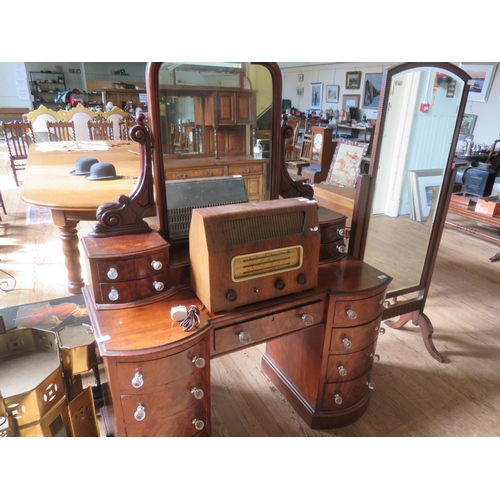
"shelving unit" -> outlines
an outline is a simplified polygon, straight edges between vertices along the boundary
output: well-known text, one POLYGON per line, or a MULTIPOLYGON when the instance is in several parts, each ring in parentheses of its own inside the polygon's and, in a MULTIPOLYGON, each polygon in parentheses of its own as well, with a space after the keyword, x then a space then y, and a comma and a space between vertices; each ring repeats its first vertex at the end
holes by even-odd
POLYGON ((52 105, 56 106, 54 100, 58 92, 62 92, 66 90, 66 86, 64 73, 47 71, 34 72, 30 71, 30 89, 33 97, 34 109, 36 109, 41 105, 49 106, 52 105))

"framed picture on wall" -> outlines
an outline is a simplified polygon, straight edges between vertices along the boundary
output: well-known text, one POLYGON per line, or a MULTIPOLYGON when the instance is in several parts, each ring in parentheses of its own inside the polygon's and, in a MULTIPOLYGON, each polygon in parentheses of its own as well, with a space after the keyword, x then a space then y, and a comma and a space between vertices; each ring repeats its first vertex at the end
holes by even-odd
POLYGON ((310 108, 313 109, 321 109, 322 95, 322 83, 315 83, 311 84, 311 101, 310 108))
POLYGON ((380 92, 381 92, 382 79, 383 73, 367 73, 365 79, 365 84, 363 98, 363 108, 378 108, 380 92))
POLYGON ((468 97, 468 101, 486 102, 489 94, 496 69, 498 63, 462 63, 461 65, 462 69, 468 73, 473 81, 470 87, 468 97))
POLYGON ((326 102, 333 103, 338 103, 339 101, 339 85, 326 85, 326 102))
POLYGON ((358 89, 360 88, 361 78, 361 73, 360 71, 356 71, 354 72, 347 72, 346 75, 346 86, 345 84, 346 89, 358 89))
POLYGON ((297 87, 297 91, 296 96, 302 98, 304 95, 304 88, 302 87, 297 87))
POLYGON ((346 111, 350 108, 352 107, 357 108, 359 108, 360 99, 360 95, 356 94, 357 95, 343 95, 342 105, 342 109, 346 111))
POLYGON ((460 134, 472 134, 473 132, 477 117, 477 115, 468 114, 464 114, 463 117, 460 129, 460 134))

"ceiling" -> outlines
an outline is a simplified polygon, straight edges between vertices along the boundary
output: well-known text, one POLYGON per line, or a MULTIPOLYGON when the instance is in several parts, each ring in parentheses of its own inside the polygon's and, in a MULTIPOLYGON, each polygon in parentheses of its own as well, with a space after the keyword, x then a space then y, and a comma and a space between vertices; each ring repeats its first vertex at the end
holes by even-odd
POLYGON ((305 66, 312 65, 331 64, 335 64, 331 62, 278 62, 279 67, 282 68, 300 67, 305 66))

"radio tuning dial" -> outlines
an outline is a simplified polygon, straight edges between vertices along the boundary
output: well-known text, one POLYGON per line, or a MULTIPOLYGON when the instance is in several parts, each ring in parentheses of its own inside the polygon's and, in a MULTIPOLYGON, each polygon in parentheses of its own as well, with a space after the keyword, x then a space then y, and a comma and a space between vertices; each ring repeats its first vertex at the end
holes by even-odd
POLYGON ((300 285, 305 285, 307 281, 307 278, 305 274, 302 273, 297 276, 297 283, 300 285))
POLYGON ((236 291, 235 291, 231 289, 227 291, 226 295, 226 299, 230 302, 234 302, 236 301, 238 296, 236 292, 236 291))
POLYGON ((280 278, 275 281, 275 288, 278 290, 282 290, 284 289, 286 285, 284 280, 280 278))

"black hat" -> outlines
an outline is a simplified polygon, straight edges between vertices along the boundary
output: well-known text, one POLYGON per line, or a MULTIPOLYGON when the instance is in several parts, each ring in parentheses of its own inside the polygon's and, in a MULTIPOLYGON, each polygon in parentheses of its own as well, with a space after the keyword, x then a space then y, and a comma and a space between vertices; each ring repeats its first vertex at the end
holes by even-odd
POLYGON ((98 160, 96 158, 88 157, 81 157, 76 160, 75 165, 75 170, 71 171, 70 174, 75 175, 89 175, 92 164, 98 163, 98 160))
POLYGON ((123 176, 116 173, 114 165, 110 163, 106 162, 99 162, 95 163, 91 166, 90 173, 85 179, 88 180, 106 180, 122 178, 123 176))

